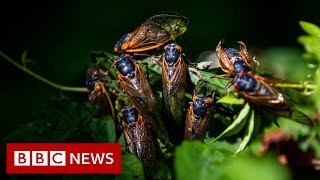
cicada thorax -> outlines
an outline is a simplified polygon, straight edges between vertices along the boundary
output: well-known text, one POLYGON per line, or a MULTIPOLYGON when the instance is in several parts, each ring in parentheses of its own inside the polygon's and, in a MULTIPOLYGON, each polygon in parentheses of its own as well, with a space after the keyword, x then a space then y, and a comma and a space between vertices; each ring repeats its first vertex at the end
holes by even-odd
POLYGON ((126 56, 120 56, 115 62, 115 64, 117 71, 119 82, 123 89, 123 90, 127 95, 131 101, 134 106, 138 109, 139 113, 143 115, 144 119, 150 127, 152 131, 161 139, 168 142, 168 135, 164 127, 164 126, 161 114, 161 109, 157 103, 154 94, 148 81, 146 77, 137 64, 130 58, 126 56))
POLYGON ((270 85, 277 82, 266 82, 266 80, 263 76, 254 75, 250 73, 238 73, 233 79, 233 84, 235 91, 238 91, 244 98, 246 100, 250 103, 262 107, 266 110, 276 115, 283 117, 288 118, 301 123, 309 125, 313 125, 311 119, 307 116, 301 112, 295 109, 289 97, 277 88, 270 85))
POLYGON ((212 104, 212 99, 208 97, 206 97, 202 95, 198 95, 195 93, 193 97, 193 102, 190 102, 190 106, 187 113, 186 120, 184 138, 188 140, 199 140, 203 141, 205 137, 207 130, 208 127, 211 120, 212 104))
POLYGON ((250 67, 250 62, 248 52, 247 52, 245 44, 243 42, 239 42, 240 44, 240 51, 237 50, 233 48, 228 48, 226 49, 222 47, 222 41, 220 41, 217 46, 216 48, 217 58, 218 56, 218 61, 220 65, 222 70, 228 74, 233 75, 243 72, 247 72, 251 71, 250 67))
POLYGON ((125 106, 122 111, 123 116, 122 121, 123 130, 126 146, 127 151, 136 155, 139 159, 143 165, 145 169, 147 175, 151 176, 154 172, 154 168, 156 157, 155 153, 155 149, 150 132, 149 131, 147 125, 142 116, 138 113, 137 109, 131 106, 125 106))
POLYGON ((134 53, 141 52, 149 50, 154 49, 166 43, 180 35, 184 33, 187 27, 188 21, 186 17, 176 14, 160 14, 153 16, 148 19, 139 27, 134 31, 123 36, 116 44, 114 50, 115 52, 134 53))
POLYGON ((186 66, 182 57, 181 51, 181 47, 177 45, 172 43, 165 47, 165 51, 162 57, 162 73, 163 93, 163 97, 167 115, 169 119, 175 121, 177 125, 181 126, 183 124, 183 120, 185 100, 186 78, 186 66))

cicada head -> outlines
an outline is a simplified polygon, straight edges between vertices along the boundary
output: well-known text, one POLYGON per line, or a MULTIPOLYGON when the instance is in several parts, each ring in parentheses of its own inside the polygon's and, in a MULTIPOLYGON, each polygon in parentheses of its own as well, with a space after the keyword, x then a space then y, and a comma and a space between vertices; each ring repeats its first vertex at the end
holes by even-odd
POLYGON ((89 92, 92 92, 94 89, 95 84, 99 82, 101 82, 101 76, 102 78, 105 74, 105 72, 98 68, 99 67, 94 66, 89 69, 88 70, 88 74, 86 82, 87 88, 89 92))
POLYGON ((138 119, 138 114, 139 116, 137 109, 131 106, 125 106, 122 111, 123 116, 123 120, 127 125, 131 127, 136 123, 138 119))
POLYGON ((212 102, 212 99, 201 95, 194 95, 193 100, 192 106, 193 108, 194 115, 199 118, 203 116, 211 106, 212 102))
POLYGON ((178 59, 181 55, 181 51, 182 49, 179 45, 172 43, 164 47, 165 50, 164 57, 165 60, 169 66, 173 66, 178 60, 178 59))
POLYGON ((126 42, 127 44, 127 42, 131 36, 131 33, 126 33, 128 34, 123 35, 120 39, 115 45, 114 50, 114 52, 123 52, 124 49, 123 46, 126 42))
POLYGON ((115 63, 114 61, 117 70, 120 74, 124 76, 133 77, 135 73, 135 66, 134 62, 130 57, 123 55, 116 59, 115 63))

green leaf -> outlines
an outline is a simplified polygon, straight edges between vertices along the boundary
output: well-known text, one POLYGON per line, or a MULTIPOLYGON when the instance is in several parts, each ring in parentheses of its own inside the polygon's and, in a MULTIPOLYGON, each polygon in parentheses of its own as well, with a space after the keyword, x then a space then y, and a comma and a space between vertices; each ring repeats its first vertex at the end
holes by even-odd
POLYGON ((133 154, 130 153, 122 155, 122 173, 118 175, 116 175, 117 179, 122 180, 144 180, 144 172, 143 167, 141 163, 137 157, 133 154))
POLYGON ((204 62, 200 62, 196 64, 196 68, 201 70, 205 70, 205 69, 209 68, 210 65, 213 64, 213 61, 202 61, 204 62))
MULTIPOLYGON (((260 132, 261 124, 261 118, 260 114, 255 114, 254 121, 254 128, 252 133, 252 137, 256 137, 256 135, 260 132)), ((254 109, 251 110, 254 111, 254 109)))
POLYGON ((91 121, 91 122, 89 125, 89 131, 95 141, 100 142, 109 142, 111 143, 115 141, 116 137, 114 121, 110 115, 105 115, 107 116, 103 116, 103 117, 96 120, 91 121))
POLYGON ((169 168, 166 163, 162 160, 157 160, 156 164, 156 168, 157 172, 156 177, 154 177, 152 178, 159 179, 172 179, 172 175, 169 168))
POLYGON ((149 57, 143 60, 142 63, 147 63, 147 65, 148 69, 149 69, 155 72, 159 75, 161 76, 162 74, 162 69, 160 64, 160 60, 161 56, 153 56, 149 57))
POLYGON ((244 99, 242 98, 237 98, 235 94, 233 93, 228 93, 227 95, 221 98, 217 101, 217 103, 221 103, 230 104, 240 105, 244 104, 244 99))
POLYGON ((227 160, 224 165, 225 171, 230 173, 226 173, 223 179, 234 180, 257 180, 255 179, 264 180, 287 180, 291 179, 289 172, 286 166, 281 165, 278 161, 277 157, 275 156, 266 155, 260 158, 254 157, 246 154, 241 156, 228 159, 227 160))
POLYGON ((221 179, 223 175, 224 171, 223 166, 223 162, 226 157, 224 153, 198 141, 184 141, 180 146, 176 148, 175 154, 174 165, 177 180, 192 179, 202 180, 213 179, 221 179))
POLYGON ((124 136, 124 134, 122 133, 118 141, 118 143, 122 144, 121 145, 121 148, 122 152, 127 152, 126 147, 124 136))
POLYGON ((250 141, 250 140, 252 136, 252 134, 254 130, 255 119, 254 116, 254 112, 255 111, 251 110, 251 115, 250 115, 246 131, 243 139, 234 155, 236 155, 238 153, 243 151, 247 146, 250 141))
POLYGON ((303 21, 299 21, 299 23, 302 29, 307 33, 311 35, 316 36, 320 38, 320 28, 317 26, 311 23, 303 21))
POLYGON ((228 84, 230 81, 226 78, 214 77, 217 75, 205 71, 199 70, 193 67, 188 67, 188 71, 192 82, 193 84, 197 85, 199 81, 202 81, 203 84, 204 82, 207 88, 207 91, 210 91, 212 95, 213 92, 218 92, 218 93, 223 95, 227 93, 226 89, 225 88, 228 84))
POLYGON ((78 132, 82 130, 81 127, 82 123, 90 121, 97 111, 93 108, 89 108, 83 104, 79 103, 63 97, 54 100, 44 107, 43 111, 34 117, 33 118, 34 120, 25 124, 19 125, 17 129, 10 133, 5 137, 3 141, 36 142, 60 142, 65 141, 71 138, 76 138, 78 141, 82 139, 86 142, 90 136, 81 136, 78 132))
POLYGON ((206 138, 205 140, 204 138, 204 143, 214 148, 223 152, 228 156, 230 156, 234 154, 234 153, 237 149, 240 143, 238 142, 232 143, 225 140, 212 142, 211 143, 212 139, 210 139, 206 138))
POLYGON ((314 55, 316 59, 320 62, 320 38, 318 37, 303 35, 302 35, 298 37, 298 42, 302 44, 303 45, 306 52, 309 53, 309 57, 311 55, 314 55))
POLYGON ((243 128, 246 123, 248 114, 250 110, 250 107, 248 103, 246 103, 246 104, 240 112, 238 116, 233 122, 230 126, 229 126, 217 137, 211 142, 213 142, 219 139, 220 138, 227 136, 231 136, 237 133, 243 128))

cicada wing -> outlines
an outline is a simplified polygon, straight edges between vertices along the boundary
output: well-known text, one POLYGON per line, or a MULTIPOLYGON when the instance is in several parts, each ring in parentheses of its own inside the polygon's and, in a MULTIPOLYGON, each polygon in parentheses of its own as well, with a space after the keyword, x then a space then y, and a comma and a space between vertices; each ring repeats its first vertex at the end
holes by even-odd
POLYGON ((153 112, 157 112, 159 108, 157 108, 157 104, 156 99, 153 92, 151 87, 148 81, 148 80, 145 75, 141 70, 139 66, 136 63, 136 76, 138 80, 141 90, 142 88, 143 97, 144 97, 143 101, 145 101, 146 106, 142 107, 145 109, 148 109, 148 111, 153 112))
POLYGON ((139 67, 139 69, 136 69, 135 77, 131 78, 129 77, 123 76, 120 74, 118 74, 120 84, 122 87, 124 91, 128 96, 132 102, 135 106, 137 108, 141 111, 151 111, 153 107, 154 108, 155 104, 156 104, 154 95, 150 86, 145 76, 144 76, 139 67))
POLYGON ((119 73, 118 75, 120 83, 124 91, 128 96, 132 103, 144 117, 144 119, 151 128, 161 140, 168 141, 168 135, 164 127, 161 114, 161 109, 157 105, 156 100, 150 85, 147 79, 137 64, 136 65, 136 69, 134 78, 123 76, 119 73))
POLYGON ((191 139, 193 132, 193 128, 195 119, 192 106, 190 103, 190 106, 187 112, 186 118, 185 127, 184 139, 191 140, 191 139))
POLYGON ((237 42, 240 44, 240 49, 239 53, 243 58, 248 66, 250 67, 250 60, 248 51, 247 51, 245 43, 244 43, 241 41, 237 42))
POLYGON ((153 23, 147 23, 149 24, 142 25, 140 28, 133 32, 131 37, 127 42, 122 45, 122 49, 124 47, 126 52, 139 52, 154 49, 171 40, 170 38, 170 34, 166 31, 160 25, 153 23))
POLYGON ((262 87, 257 91, 253 93, 247 93, 243 92, 241 93, 244 97, 244 98, 250 102, 262 107, 265 107, 267 111, 268 111, 276 115, 293 120, 300 123, 312 126, 313 124, 311 119, 307 116, 301 112, 294 108, 289 97, 285 94, 283 93, 277 88, 265 82, 263 77, 259 76, 255 76, 259 81, 262 85, 262 87), (267 91, 272 94, 265 94, 266 90, 261 90, 263 89, 267 89, 267 91))
POLYGON ((199 119, 197 123, 194 127, 194 132, 192 136, 192 139, 197 139, 203 141, 205 137, 209 124, 211 120, 211 108, 208 108, 205 114, 199 119))
POLYGON ((266 83, 270 85, 277 84, 275 83, 280 84, 284 84, 291 83, 277 78, 271 77, 261 76, 255 75, 255 79, 256 77, 257 79, 266 83))
POLYGON ((150 172, 148 173, 152 173, 154 171, 155 159, 155 150, 154 145, 152 140, 151 135, 145 123, 142 119, 142 115, 141 117, 140 115, 137 123, 135 127, 136 129, 136 134, 135 141, 136 151, 137 155, 142 162, 144 166, 150 172))
POLYGON ((172 39, 182 34, 186 31, 188 23, 188 19, 185 17, 176 13, 173 13, 169 14, 158 14, 149 18, 146 22, 146 24, 151 23, 155 23, 159 25, 164 29, 170 34, 170 39, 172 39))
POLYGON ((135 140, 133 136, 132 135, 132 131, 131 127, 124 122, 122 122, 123 128, 124 137, 127 151, 133 154, 135 154, 135 140))
POLYGON ((183 110, 185 102, 186 77, 186 66, 184 62, 181 57, 180 57, 178 61, 171 67, 167 65, 166 61, 163 61, 162 70, 163 91, 163 95, 166 109, 166 111, 170 119, 174 119, 177 124, 180 125, 182 124, 183 110))
POLYGON ((201 118, 197 119, 194 114, 193 111, 191 104, 190 107, 187 113, 185 129, 185 134, 184 138, 188 140, 197 140, 195 139, 202 141, 204 140, 207 130, 208 127, 211 120, 211 108, 208 108, 205 113, 201 118))
POLYGON ((151 17, 144 23, 138 28, 134 31, 128 41, 123 44, 122 47, 126 52, 139 52, 154 49, 162 45, 171 40, 184 33, 187 27, 188 21, 186 17, 180 16, 176 14, 160 14, 151 17))
MULTIPOLYGON (((272 86, 275 84, 291 84, 292 82, 287 81, 280 79, 272 77, 260 76, 259 75, 259 79, 263 80, 266 83, 272 86)), ((294 89, 298 91, 302 91, 305 89, 301 88, 291 88, 294 89)))
POLYGON ((110 104, 109 99, 107 97, 108 94, 105 93, 107 93, 104 88, 104 84, 101 82, 95 84, 94 89, 89 95, 89 100, 90 104, 94 105, 95 106, 102 111, 108 113, 110 113, 112 108, 111 107, 112 104, 110 104))
POLYGON ((218 59, 218 61, 222 70, 227 73, 230 74, 232 72, 233 68, 233 64, 228 56, 225 52, 225 50, 222 46, 222 41, 220 41, 217 46, 216 48, 216 52, 218 59))

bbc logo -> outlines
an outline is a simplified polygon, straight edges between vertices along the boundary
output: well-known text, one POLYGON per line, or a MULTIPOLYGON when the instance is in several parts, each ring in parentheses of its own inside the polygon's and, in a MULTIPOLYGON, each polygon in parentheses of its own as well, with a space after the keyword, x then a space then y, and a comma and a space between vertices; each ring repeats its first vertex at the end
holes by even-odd
POLYGON ((14 166, 65 166, 66 164, 66 151, 14 151, 14 166))
POLYGON ((7 174, 121 174, 121 144, 117 143, 6 143, 6 170, 7 174))

